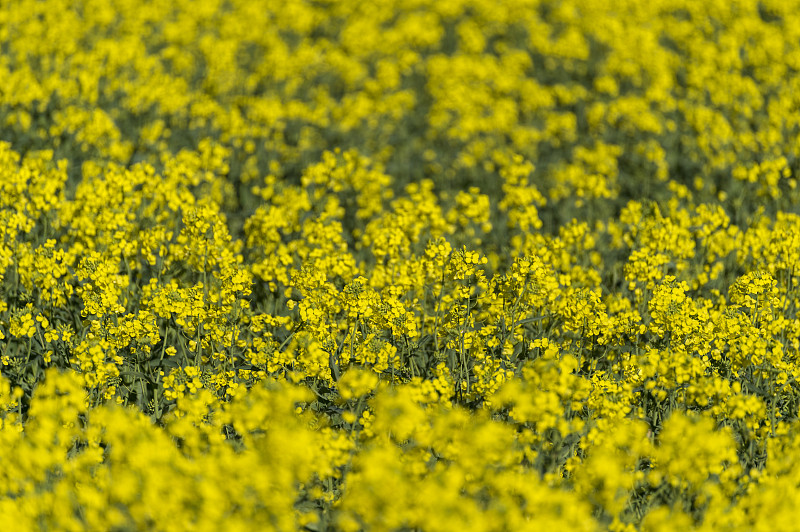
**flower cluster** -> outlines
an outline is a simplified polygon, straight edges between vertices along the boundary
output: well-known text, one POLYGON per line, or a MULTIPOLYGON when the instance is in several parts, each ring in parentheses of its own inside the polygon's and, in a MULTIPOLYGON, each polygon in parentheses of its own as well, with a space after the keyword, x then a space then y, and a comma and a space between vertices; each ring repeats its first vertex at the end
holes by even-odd
POLYGON ((610 2, 563 0, 524 2, 387 0, 379 5, 344 1, 176 0, 169 2, 12 0, 0 10, 0 451, 0 523, 19 529, 527 530, 796 529, 800 451, 800 229, 799 1, 793 0, 610 2))

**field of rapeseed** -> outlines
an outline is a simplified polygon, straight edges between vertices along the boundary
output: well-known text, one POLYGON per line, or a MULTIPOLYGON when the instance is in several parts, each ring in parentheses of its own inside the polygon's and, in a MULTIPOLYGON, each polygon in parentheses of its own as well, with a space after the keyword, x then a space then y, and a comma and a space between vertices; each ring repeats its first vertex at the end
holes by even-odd
POLYGON ((800 87, 800 1, 794 0, 469 0, 281 0, 6 0, 0 10, 0 526, 17 530, 648 530, 795 530, 800 528, 800 87))

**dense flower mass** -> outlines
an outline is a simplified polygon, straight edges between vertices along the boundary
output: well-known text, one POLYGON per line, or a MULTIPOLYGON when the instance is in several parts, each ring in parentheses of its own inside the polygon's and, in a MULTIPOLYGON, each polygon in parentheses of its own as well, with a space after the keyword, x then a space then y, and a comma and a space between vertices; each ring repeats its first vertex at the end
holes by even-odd
POLYGON ((99 530, 797 530, 800 522, 800 188, 800 2, 796 0, 519 0, 515 1, 7 0, 0 7, 0 521, 8 529, 99 530))

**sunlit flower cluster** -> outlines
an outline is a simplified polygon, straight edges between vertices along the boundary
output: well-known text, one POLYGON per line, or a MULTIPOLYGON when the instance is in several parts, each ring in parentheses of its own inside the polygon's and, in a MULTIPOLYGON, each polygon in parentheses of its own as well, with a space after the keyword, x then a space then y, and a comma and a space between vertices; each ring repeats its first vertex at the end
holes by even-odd
POLYGON ((422 1, 12 0, 0 6, 0 504, 0 524, 15 530, 640 530, 796 530, 800 505, 800 189, 800 2, 793 0, 639 0, 422 1))

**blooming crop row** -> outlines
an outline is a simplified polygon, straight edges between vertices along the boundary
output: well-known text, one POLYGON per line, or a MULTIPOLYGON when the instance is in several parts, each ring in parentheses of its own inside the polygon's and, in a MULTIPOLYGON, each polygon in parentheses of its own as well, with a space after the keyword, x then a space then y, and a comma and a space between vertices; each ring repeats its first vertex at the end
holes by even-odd
POLYGON ((786 0, 520 1, 115 1, 16 0, 0 6, 0 523, 19 529, 543 530, 797 529, 800 468, 800 189, 800 3, 786 0))

